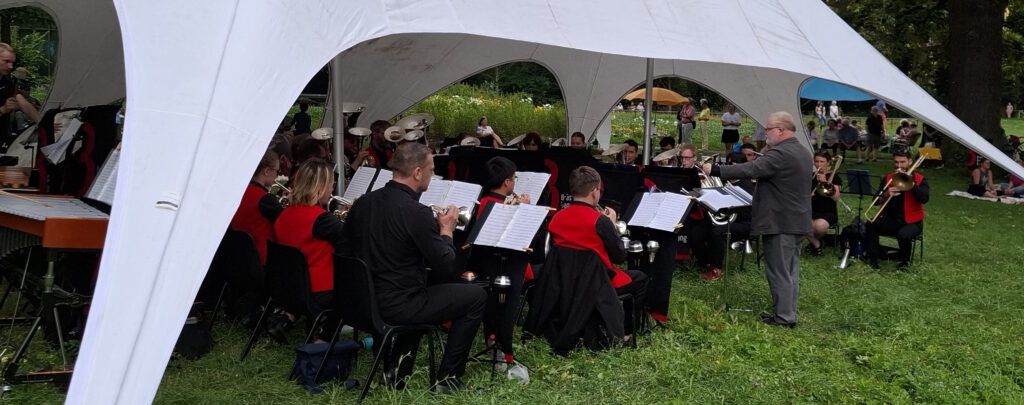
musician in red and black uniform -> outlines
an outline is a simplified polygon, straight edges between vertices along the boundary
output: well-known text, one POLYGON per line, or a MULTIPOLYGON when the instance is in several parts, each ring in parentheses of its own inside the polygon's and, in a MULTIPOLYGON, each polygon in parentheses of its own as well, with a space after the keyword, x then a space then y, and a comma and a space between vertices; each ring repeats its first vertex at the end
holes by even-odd
POLYGON ((391 148, 391 144, 385 139, 384 132, 390 125, 387 121, 377 120, 371 124, 370 128, 371 132, 370 145, 365 149, 372 161, 374 167, 378 168, 389 169, 388 163, 391 158, 393 153, 391 148))
MULTIPOLYGON (((497 343, 503 351, 505 362, 509 365, 514 364, 513 347, 514 325, 519 308, 520 298, 524 281, 533 279, 533 272, 526 255, 507 254, 503 260, 498 255, 500 249, 481 246, 473 247, 474 265, 486 266, 486 274, 496 277, 502 275, 508 276, 512 284, 504 291, 506 298, 503 304, 498 301, 496 293, 489 297, 483 322, 484 326, 484 336, 494 335, 497 343)), ((490 159, 485 163, 486 176, 483 185, 486 191, 480 199, 477 214, 478 220, 488 203, 500 204, 515 203, 530 204, 530 196, 526 194, 514 195, 517 167, 512 161, 504 157, 497 156, 490 159)))
MULTIPOLYGON (((705 210, 699 205, 694 205, 689 214, 684 220, 679 242, 688 245, 691 254, 696 258, 699 265, 703 267, 704 271, 700 273, 701 277, 707 280, 718 280, 722 275, 722 259, 724 255, 714 254, 720 249, 724 254, 724 248, 719 249, 713 244, 720 243, 724 245, 724 241, 719 242, 713 233, 714 226, 705 210)), ((680 147, 679 157, 683 169, 699 169, 696 165, 698 156, 696 147, 691 144, 685 144, 680 147)), ((654 319, 664 323, 667 319, 662 315, 653 315, 654 319)))
POLYGON ((254 174, 243 195, 239 206, 230 223, 232 229, 248 233, 253 238, 262 265, 266 265, 267 240, 276 241, 273 225, 283 209, 277 197, 268 193, 268 189, 277 177, 280 163, 279 155, 272 150, 268 150, 260 161, 254 174))
MULTIPOLYGON (((872 268, 878 269, 879 243, 879 235, 891 236, 897 239, 899 245, 900 261, 898 269, 906 269, 909 265, 912 243, 913 239, 922 233, 925 214, 923 205, 929 201, 930 193, 928 182, 922 174, 916 171, 913 175, 914 184, 912 188, 904 192, 892 186, 882 192, 880 202, 889 196, 893 197, 876 221, 867 224, 866 246, 869 262, 872 268)), ((894 151, 893 160, 897 171, 902 172, 908 171, 912 164, 911 155, 906 151, 894 151)), ((884 187, 892 177, 894 173, 890 173, 881 181, 880 188, 884 187)))
POLYGON ((313 298, 318 310, 332 309, 334 304, 333 257, 335 247, 341 243, 344 223, 324 208, 331 198, 335 180, 332 165, 321 159, 312 159, 299 166, 292 181, 291 203, 280 215, 273 226, 279 243, 299 249, 305 256, 309 270, 313 298))
MULTIPOLYGON (((553 246, 538 281, 538 293, 535 298, 525 328, 532 333, 545 336, 556 353, 573 349, 581 337, 590 338, 595 328, 594 320, 599 319, 611 341, 628 340, 633 330, 629 307, 624 311, 617 298, 620 294, 633 294, 635 304, 643 308, 648 276, 637 270, 624 271, 613 265, 627 260, 626 252, 614 224, 618 214, 610 208, 601 209, 597 204, 601 197, 601 177, 593 167, 581 166, 571 172, 569 184, 573 199, 569 206, 555 214, 549 225, 553 246)), ((600 347, 600 342, 589 341, 588 346, 595 342, 600 347)))

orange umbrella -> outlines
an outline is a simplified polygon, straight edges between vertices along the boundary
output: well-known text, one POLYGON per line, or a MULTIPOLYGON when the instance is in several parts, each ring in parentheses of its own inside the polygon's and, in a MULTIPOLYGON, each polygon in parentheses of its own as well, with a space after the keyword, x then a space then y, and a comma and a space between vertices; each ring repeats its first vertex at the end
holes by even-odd
MULTIPOLYGON (((661 105, 678 105, 690 102, 688 98, 666 88, 654 87, 652 89, 653 94, 652 99, 653 103, 661 105)), ((631 92, 622 98, 626 100, 643 100, 646 96, 646 92, 644 88, 631 92)))

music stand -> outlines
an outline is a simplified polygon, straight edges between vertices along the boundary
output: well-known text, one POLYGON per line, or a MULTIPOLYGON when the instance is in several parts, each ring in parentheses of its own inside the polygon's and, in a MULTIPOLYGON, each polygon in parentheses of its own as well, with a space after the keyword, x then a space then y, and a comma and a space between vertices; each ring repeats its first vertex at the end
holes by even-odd
POLYGON ((857 217, 859 218, 862 213, 862 200, 865 195, 872 196, 876 193, 872 189, 870 182, 870 174, 869 170, 863 169, 852 169, 846 171, 847 175, 848 193, 854 194, 858 194, 858 206, 857 217))

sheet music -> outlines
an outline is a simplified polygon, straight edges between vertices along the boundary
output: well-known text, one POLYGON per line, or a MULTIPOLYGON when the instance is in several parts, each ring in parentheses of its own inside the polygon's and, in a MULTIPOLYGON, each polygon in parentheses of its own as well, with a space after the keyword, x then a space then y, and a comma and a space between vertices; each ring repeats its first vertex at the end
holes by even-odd
POLYGON ((375 191, 381 188, 390 181, 393 179, 393 174, 390 170, 382 169, 377 173, 377 176, 370 191, 375 191))
POLYGON ((477 184, 455 181, 451 181, 451 188, 447 194, 443 205, 453 204, 457 207, 465 207, 474 208, 478 201, 483 187, 477 184))
POLYGON ((516 207, 515 213, 504 233, 497 247, 520 251, 526 251, 530 246, 537 231, 547 216, 548 211, 547 207, 531 205, 519 205, 512 207, 516 207))
POLYGON ((41 152, 45 155, 47 160, 54 164, 59 164, 64 160, 67 149, 70 144, 74 139, 74 136, 64 136, 57 142, 42 147, 41 152))
POLYGON ((550 173, 536 172, 516 172, 516 183, 514 188, 514 192, 519 195, 528 194, 531 200, 530 204, 536 205, 543 191, 544 187, 546 187, 550 177, 550 173))
POLYGON ((473 243, 477 245, 496 247, 519 251, 527 251, 537 231, 542 224, 547 215, 548 208, 531 205, 517 205, 493 204, 493 207, 481 227, 473 243))
POLYGON ((660 205, 665 198, 666 193, 650 193, 648 192, 643 194, 641 201, 638 205, 637 208, 626 225, 633 226, 646 227, 653 219, 657 215, 660 205))
POLYGON ((701 190, 701 195, 697 200, 714 212, 729 208, 742 207, 750 205, 738 198, 718 188, 706 188, 701 190))
POLYGON ((681 221, 683 216, 687 211, 692 201, 689 197, 679 194, 667 193, 644 193, 642 199, 627 225, 650 228, 669 232, 673 232, 681 221))
POLYGON ((113 204, 116 181, 119 164, 120 144, 115 149, 111 151, 98 174, 89 188, 85 196, 87 198, 105 203, 112 206, 113 204))
POLYGON ((363 166, 357 169, 344 193, 343 197, 348 200, 353 202, 367 192, 370 187, 377 170, 374 168, 363 166))
POLYGON ((447 195, 451 187, 451 181, 439 180, 432 180, 428 186, 428 189, 421 194, 419 200, 420 203, 428 206, 431 205, 435 205, 442 208, 446 206, 444 203, 446 195, 447 195))
POLYGON ((732 184, 726 184, 725 189, 731 194, 736 197, 747 205, 752 205, 752 197, 747 191, 742 188, 732 184))
POLYGON ((495 203, 480 230, 473 244, 485 246, 497 246, 501 240, 507 228, 515 215, 516 210, 515 206, 495 203))

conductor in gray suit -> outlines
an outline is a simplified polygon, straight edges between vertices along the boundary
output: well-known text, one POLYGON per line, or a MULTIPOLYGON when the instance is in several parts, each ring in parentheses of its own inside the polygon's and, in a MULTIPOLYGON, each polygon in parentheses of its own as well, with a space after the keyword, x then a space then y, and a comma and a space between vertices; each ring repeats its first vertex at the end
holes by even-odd
POLYGON ((704 166, 705 171, 724 180, 746 178, 756 178, 757 182, 752 202, 751 235, 761 235, 763 240, 766 275, 770 288, 775 313, 762 315, 761 320, 768 324, 793 328, 797 323, 797 307, 799 284, 799 254, 803 236, 810 232, 811 216, 811 196, 812 154, 794 135, 796 126, 791 115, 786 112, 774 112, 768 118, 765 126, 767 144, 771 147, 753 162, 719 167, 708 164, 704 166))

